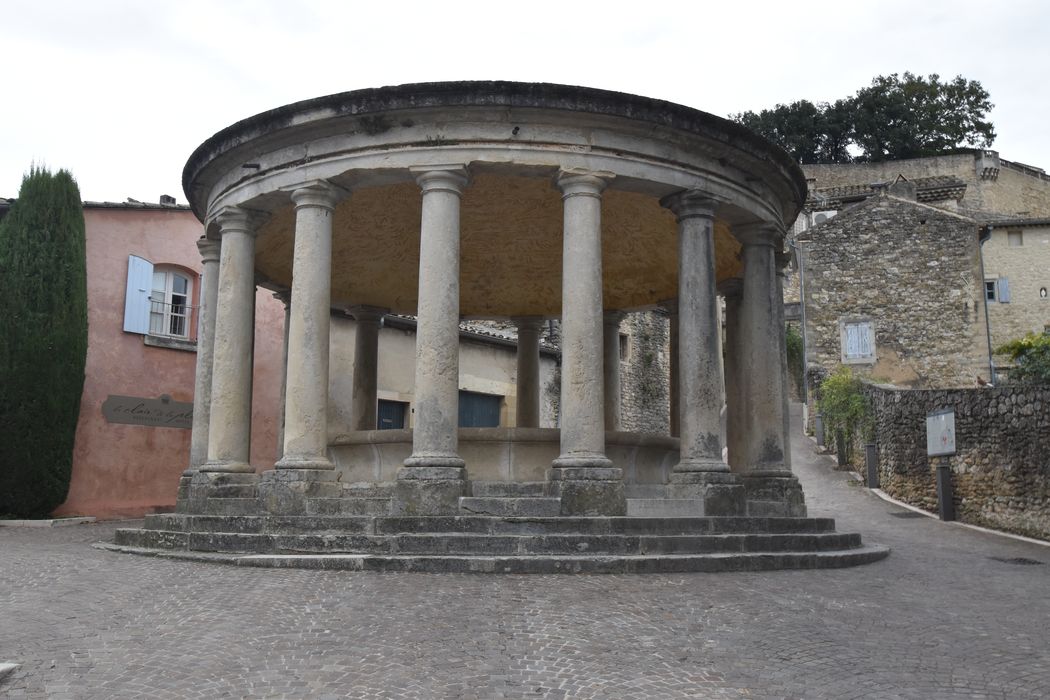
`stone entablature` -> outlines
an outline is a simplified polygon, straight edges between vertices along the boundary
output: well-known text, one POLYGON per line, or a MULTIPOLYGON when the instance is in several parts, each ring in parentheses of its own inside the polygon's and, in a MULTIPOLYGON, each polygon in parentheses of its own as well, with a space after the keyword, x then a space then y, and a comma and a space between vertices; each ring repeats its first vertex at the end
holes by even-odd
POLYGON ((956 454, 946 458, 952 470, 957 518, 963 521, 1050 540, 1050 388, 1044 387, 1015 387, 947 390, 905 390, 889 387, 869 387, 875 414, 875 439, 877 443, 881 488, 892 496, 930 511, 938 510, 934 462, 927 456, 926 415, 945 408, 954 410, 956 454))

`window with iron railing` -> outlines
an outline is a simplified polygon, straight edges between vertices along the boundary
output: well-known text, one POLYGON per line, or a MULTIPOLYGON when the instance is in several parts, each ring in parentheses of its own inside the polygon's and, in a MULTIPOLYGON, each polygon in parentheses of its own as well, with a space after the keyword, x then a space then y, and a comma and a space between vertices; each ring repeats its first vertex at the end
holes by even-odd
POLYGON ((193 308, 190 303, 192 296, 192 282, 187 276, 174 271, 154 268, 152 290, 149 297, 150 305, 150 315, 149 334, 156 335, 189 338, 193 308))

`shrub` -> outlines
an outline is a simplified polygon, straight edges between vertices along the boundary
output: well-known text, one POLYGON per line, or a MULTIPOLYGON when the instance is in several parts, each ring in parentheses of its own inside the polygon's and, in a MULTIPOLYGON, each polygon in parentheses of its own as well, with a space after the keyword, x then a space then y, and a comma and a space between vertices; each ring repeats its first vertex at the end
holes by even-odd
POLYGON ((818 408, 823 416, 826 434, 833 435, 840 430, 845 434, 848 446, 858 438, 865 440, 871 439, 874 425, 869 401, 864 391, 864 384, 851 370, 848 366, 840 366, 825 378, 820 387, 820 397, 818 401, 818 408))
POLYGON ((1005 344, 996 349, 996 354, 1006 354, 1015 362, 1015 367, 1010 373, 1010 379, 1029 384, 1050 384, 1050 332, 1045 332, 1041 334, 1030 333, 1023 337, 1005 344))

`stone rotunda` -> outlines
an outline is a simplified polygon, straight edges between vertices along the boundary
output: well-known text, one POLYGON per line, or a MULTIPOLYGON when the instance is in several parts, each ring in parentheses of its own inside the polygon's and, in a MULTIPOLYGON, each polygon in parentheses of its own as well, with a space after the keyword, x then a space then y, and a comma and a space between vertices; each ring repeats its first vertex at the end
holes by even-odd
POLYGON ((184 190, 207 231, 200 243, 204 267, 191 464, 182 480, 176 514, 150 516, 144 529, 118 531, 117 548, 256 565, 428 571, 670 571, 844 566, 880 559, 888 551, 835 531, 831 520, 807 518, 802 489, 790 470, 780 268, 784 232, 806 200, 805 177, 787 154, 737 124, 690 108, 631 95, 562 85, 457 81, 359 90, 296 103, 251 117, 216 134, 195 151, 184 169, 184 190), (672 313, 672 438, 619 432, 616 321, 622 312, 659 307, 672 313), (461 319, 506 319, 518 325, 516 426, 490 429, 458 429, 459 323, 461 319), (274 290, 288 305, 281 456, 271 470, 256 475, 249 463, 254 298, 257 285, 274 290), (378 326, 386 313, 416 315, 415 395, 411 429, 376 432, 378 326), (353 433, 331 441, 328 430, 330 317, 341 310, 358 320, 352 382, 353 433), (561 320, 562 348, 559 429, 539 428, 539 324, 553 317, 561 320), (727 452, 719 422, 725 405, 727 452), (725 329, 718 296, 725 298, 725 329))

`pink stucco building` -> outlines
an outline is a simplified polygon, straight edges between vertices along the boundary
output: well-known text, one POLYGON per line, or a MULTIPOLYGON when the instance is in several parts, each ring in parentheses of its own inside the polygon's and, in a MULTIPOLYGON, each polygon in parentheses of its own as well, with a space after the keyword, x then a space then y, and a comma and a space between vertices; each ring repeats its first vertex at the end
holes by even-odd
MULTIPOLYGON (((85 203, 89 335, 85 379, 76 437, 71 484, 66 502, 55 511, 56 515, 91 515, 101 518, 136 516, 174 507, 179 477, 189 464, 190 432, 187 411, 193 399, 196 358, 196 313, 201 285, 201 257, 196 244, 204 229, 188 207, 175 205, 168 197, 161 203, 85 203)), ((270 293, 260 289, 256 301, 256 342, 253 392, 252 461, 257 470, 272 468, 276 453, 284 308, 270 293)))

